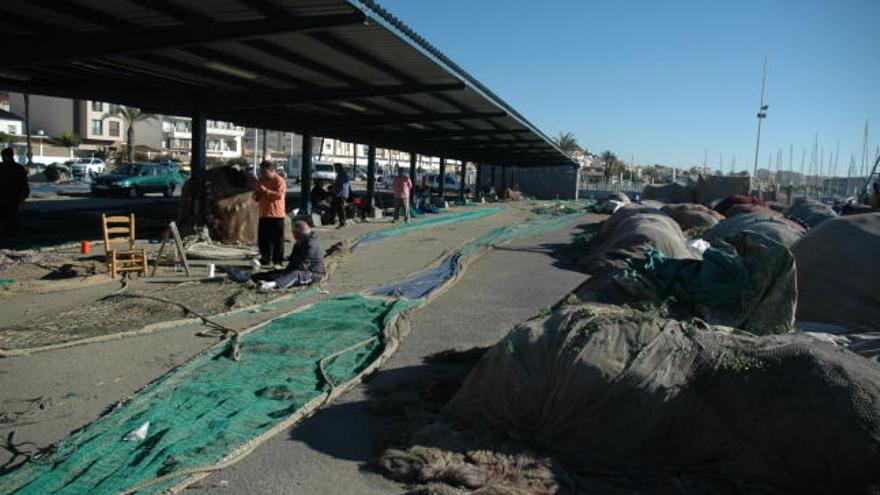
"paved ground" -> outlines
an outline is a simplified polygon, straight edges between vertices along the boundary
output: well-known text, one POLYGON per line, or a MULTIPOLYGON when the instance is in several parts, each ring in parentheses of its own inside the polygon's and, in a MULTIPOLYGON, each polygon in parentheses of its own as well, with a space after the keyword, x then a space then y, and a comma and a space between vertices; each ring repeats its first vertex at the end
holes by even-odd
MULTIPOLYGON (((506 334, 513 326, 561 299, 585 279, 583 274, 558 266, 549 246, 568 242, 571 229, 564 229, 542 237, 522 240, 479 257, 452 288, 413 315, 411 334, 380 372, 370 379, 370 387, 394 387, 394 381, 413 372, 424 356, 456 346, 466 347, 490 345, 506 334)), ((390 494, 403 492, 403 487, 373 472, 371 467, 378 452, 383 426, 380 419, 370 414, 365 407, 365 386, 359 386, 311 418, 268 441, 241 462, 206 479, 203 488, 192 492, 211 494, 289 495, 322 494, 390 494)))
MULTIPOLYGON (((98 417, 103 411, 217 341, 196 336, 196 327, 0 360, 0 411, 25 411, 30 400, 42 396, 50 406, 11 425, 0 424, 1 435, 15 428, 18 441, 27 440, 42 446, 57 441, 98 417)), ((568 228, 545 236, 522 240, 479 257, 454 287, 413 315, 412 333, 399 351, 371 383, 389 382, 420 362, 422 356, 451 347, 492 344, 514 325, 562 298, 585 278, 580 273, 555 266, 557 262, 547 245, 563 244, 569 241, 568 228)), ((238 465, 212 476, 200 492, 235 493, 399 493, 400 487, 363 467, 370 466, 377 449, 377 432, 383 426, 363 409, 364 388, 357 388, 309 420, 266 443, 238 465), (226 487, 210 488, 210 483, 221 483, 226 487)), ((479 220, 418 231, 363 247, 347 258, 327 286, 333 294, 367 289, 422 269, 446 252, 501 225, 522 221, 528 210, 515 208, 479 220)), ((244 328, 315 300, 317 296, 281 305, 266 313, 244 314, 231 325, 244 328)), ((328 228, 321 233, 326 242, 375 229, 376 225, 361 225, 340 231, 328 228)), ((108 290, 108 286, 98 286, 66 302, 63 306, 76 305, 108 290)), ((22 317, 19 310, 5 308, 0 314, 22 317)), ((0 452, 0 465, 8 459, 7 452, 0 452)), ((16 301, 34 303, 38 299, 24 299, 16 301)))

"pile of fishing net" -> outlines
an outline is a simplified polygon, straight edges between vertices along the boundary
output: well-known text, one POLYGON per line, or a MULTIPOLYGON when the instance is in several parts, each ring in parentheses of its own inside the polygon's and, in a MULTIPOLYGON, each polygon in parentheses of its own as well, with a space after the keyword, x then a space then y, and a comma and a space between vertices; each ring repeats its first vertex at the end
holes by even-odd
POLYGON ((749 231, 761 234, 789 248, 803 237, 805 230, 802 226, 795 222, 787 219, 776 213, 766 213, 754 212, 752 213, 742 213, 725 219, 709 230, 702 236, 705 240, 711 242, 717 239, 724 239, 729 238, 741 232, 749 231))
POLYGON ((798 198, 793 205, 787 208, 784 212, 786 217, 796 219, 810 228, 814 228, 824 221, 837 217, 837 214, 830 207, 815 201, 802 198, 798 198))
POLYGON ((826 323, 841 326, 848 332, 880 332, 880 212, 834 218, 824 221, 797 243, 792 250, 797 262, 799 295, 798 320, 826 323))
POLYGON ((643 259, 649 250, 654 249, 674 258, 692 259, 697 257, 688 249, 687 240, 676 222, 659 209, 632 203, 621 208, 613 215, 603 222, 597 232, 585 242, 579 242, 570 250, 575 263, 591 277, 576 291, 577 296, 585 300, 597 300, 610 303, 625 303, 632 300, 632 295, 620 289, 614 278, 629 268, 631 259, 643 259))
MULTIPOLYGON (((205 180, 205 197, 207 218, 211 231, 211 238, 225 244, 243 243, 252 245, 257 239, 257 227, 259 216, 258 204, 253 200, 254 177, 250 172, 237 166, 224 166, 207 169, 205 180)), ((180 217, 183 225, 192 225, 192 221, 190 208, 193 183, 191 178, 184 184, 181 194, 181 206, 180 217)), ((290 223, 285 221, 285 239, 292 240, 290 223)))
POLYGON ((543 204, 532 209, 533 212, 540 215, 560 216, 574 214, 574 213, 583 212, 583 208, 578 208, 574 205, 563 202, 555 202, 557 203, 543 204))
POLYGON ((759 337, 695 321, 671 321, 655 311, 591 305, 562 306, 548 317, 534 319, 516 328, 486 353, 442 411, 454 424, 432 421, 408 433, 408 443, 383 455, 379 465, 392 476, 414 483, 450 486, 457 491, 421 491, 417 493, 527 493, 582 493, 617 485, 611 492, 670 493, 868 493, 880 485, 880 368, 876 363, 803 333, 759 337))
POLYGON ((644 258, 632 258, 629 263, 631 268, 614 278, 615 282, 634 298, 634 302, 668 305, 673 316, 680 318, 697 317, 712 324, 723 325, 746 330, 756 334, 784 333, 791 330, 794 326, 797 303, 797 289, 794 257, 788 249, 764 236, 745 230, 703 251, 701 259, 678 259, 669 257, 657 250, 649 250, 644 258))
POLYGON ((662 211, 674 219, 684 231, 695 229, 706 230, 713 227, 725 218, 724 216, 702 205, 690 203, 683 203, 681 204, 669 204, 662 207, 662 211))
POLYGON ((627 204, 602 223, 600 230, 591 238, 580 256, 578 264, 589 272, 594 273, 609 268, 627 268, 629 258, 643 258, 646 250, 650 248, 658 250, 670 257, 679 258, 694 258, 686 246, 686 239, 681 229, 675 221, 661 210, 637 204, 627 204))
POLYGON ((744 209, 738 208, 731 211, 732 208, 738 207, 742 207, 745 205, 751 205, 761 209, 761 211, 770 209, 767 203, 755 197, 743 195, 731 195, 724 198, 715 205, 713 209, 717 212, 727 217, 731 217, 738 213, 750 211, 747 207, 744 209))
POLYGON ((597 213, 614 214, 621 208, 626 205, 631 203, 631 201, 625 193, 621 192, 615 192, 608 195, 604 201, 596 205, 594 208, 597 213))

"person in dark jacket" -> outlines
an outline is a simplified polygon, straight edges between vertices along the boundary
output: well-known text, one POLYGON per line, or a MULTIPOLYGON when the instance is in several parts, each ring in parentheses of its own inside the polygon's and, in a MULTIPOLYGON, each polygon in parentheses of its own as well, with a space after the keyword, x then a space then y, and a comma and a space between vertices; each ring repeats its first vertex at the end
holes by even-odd
POLYGON ((297 221, 292 224, 295 243, 289 259, 289 263, 285 269, 260 273, 253 276, 252 280, 261 283, 261 290, 280 289, 285 289, 297 286, 311 285, 318 282, 323 278, 325 271, 323 252, 315 236, 307 222, 303 221, 297 221))
POLYGON ((336 178, 333 184, 332 192, 334 196, 333 203, 334 210, 339 222, 339 227, 343 227, 347 225, 346 210, 346 204, 348 203, 350 195, 350 180, 341 163, 335 163, 334 166, 336 174, 336 178))
POLYGON ((13 148, 5 148, 2 152, 2 164, 0 164, 0 219, 3 223, 9 235, 15 236, 20 228, 21 224, 18 215, 18 210, 30 194, 27 172, 23 166, 15 162, 13 148))

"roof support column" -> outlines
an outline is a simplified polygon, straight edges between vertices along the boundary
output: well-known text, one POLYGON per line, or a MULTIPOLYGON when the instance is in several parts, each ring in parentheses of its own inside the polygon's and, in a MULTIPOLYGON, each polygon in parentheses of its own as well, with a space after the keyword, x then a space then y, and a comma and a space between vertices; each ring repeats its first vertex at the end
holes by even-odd
POLYGON ((200 94, 195 96, 191 124, 191 163, 192 185, 190 189, 191 199, 191 211, 193 226, 203 225, 206 213, 205 195, 206 171, 206 151, 207 131, 206 98, 200 94))
POLYGON ((466 198, 466 194, 467 162, 463 160, 461 161, 460 174, 459 198, 463 203, 466 198))
MULTIPOLYGON (((30 93, 24 93, 25 116, 26 142, 26 166, 29 168, 34 167, 33 160, 33 154, 31 138, 30 109, 30 93)), ((42 147, 42 139, 41 141, 41 149, 42 147)))
POLYGON ((366 207, 368 214, 372 215, 375 208, 376 167, 376 146, 371 142, 368 146, 367 160, 368 158, 367 169, 367 195, 365 207, 366 207))
POLYGON ((503 165, 501 166, 502 178, 502 195, 507 193, 505 193, 505 192, 508 186, 507 175, 507 165, 503 165))
POLYGON ((302 135, 302 161, 300 179, 300 207, 299 215, 310 215, 312 212, 312 207, 310 195, 312 187, 312 171, 313 167, 312 160, 313 138, 311 133, 307 132, 302 135))
POLYGON ((446 169, 446 160, 444 157, 440 157, 439 170, 439 174, 437 180, 438 184, 438 188, 439 200, 441 204, 445 204, 445 191, 446 169))
POLYGON ((358 174, 357 175, 358 169, 358 143, 352 143, 353 151, 353 157, 352 172, 350 176, 350 180, 353 181, 357 180, 358 174))
MULTIPOLYGON (((410 150, 409 157, 410 155, 409 172, 409 177, 414 191, 416 183, 416 167, 418 159, 418 154, 410 150)), ((409 200, 412 205, 415 205, 415 195, 410 190, 410 195, 409 200)))
POLYGON ((262 147, 261 161, 265 161, 267 159, 268 137, 267 130, 263 128, 262 132, 263 136, 262 147))
POLYGON ((474 190, 474 196, 478 199, 482 197, 482 189, 483 173, 484 167, 482 163, 475 163, 476 170, 476 174, 474 190))

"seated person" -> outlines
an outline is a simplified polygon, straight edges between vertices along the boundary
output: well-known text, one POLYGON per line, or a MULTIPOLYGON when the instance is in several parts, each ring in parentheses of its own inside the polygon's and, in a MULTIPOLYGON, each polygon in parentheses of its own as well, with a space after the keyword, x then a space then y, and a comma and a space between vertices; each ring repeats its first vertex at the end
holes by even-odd
POLYGON ((295 221, 293 225, 293 234, 295 242, 287 268, 280 270, 274 270, 256 274, 251 277, 253 281, 261 283, 261 289, 265 290, 278 288, 285 289, 297 286, 311 285, 320 281, 325 273, 323 253, 308 223, 304 221, 295 221))
POLYGON ((332 223, 333 219, 331 218, 332 208, 332 197, 329 192, 325 189, 325 185, 323 181, 316 181, 315 184, 310 192, 310 198, 312 205, 313 211, 321 216, 323 222, 328 223, 332 223))
POLYGON ((498 202, 498 195, 494 187, 490 184, 483 185, 483 196, 487 201, 492 202, 498 202))

